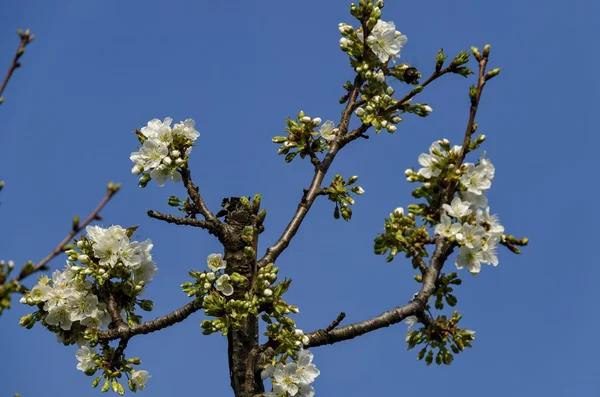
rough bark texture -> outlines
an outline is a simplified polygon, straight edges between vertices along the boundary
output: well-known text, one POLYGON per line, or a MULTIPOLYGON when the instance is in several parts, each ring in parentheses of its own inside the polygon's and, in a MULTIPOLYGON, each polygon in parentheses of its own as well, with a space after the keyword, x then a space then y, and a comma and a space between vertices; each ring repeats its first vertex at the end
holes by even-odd
MULTIPOLYGON (((254 382, 246 382, 246 375, 247 361, 253 349, 258 349, 258 318, 250 316, 242 322, 241 327, 236 330, 230 330, 228 334, 228 352, 231 386, 236 397, 252 397, 265 391, 260 375, 255 373, 254 382)), ((243 250, 246 244, 240 239, 244 227, 253 224, 254 218, 249 211, 241 210, 228 214, 225 220, 227 231, 224 243, 225 249, 225 259, 227 263, 227 274, 236 272, 246 277, 251 282, 247 288, 251 288, 253 278, 256 272, 256 260, 245 258, 243 250)), ((243 299, 245 291, 237 287, 230 299, 243 299)), ((256 248, 256 239, 254 244, 256 248)))

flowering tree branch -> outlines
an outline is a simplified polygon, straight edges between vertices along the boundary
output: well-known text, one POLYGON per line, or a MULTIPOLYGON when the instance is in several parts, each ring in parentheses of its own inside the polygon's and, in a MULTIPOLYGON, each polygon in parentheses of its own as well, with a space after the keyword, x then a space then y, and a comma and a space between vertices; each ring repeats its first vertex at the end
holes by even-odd
MULTIPOLYGON (((352 89, 349 94, 349 98, 338 126, 339 132, 339 138, 334 140, 323 160, 315 168, 315 172, 309 189, 304 191, 302 198, 292 219, 277 242, 266 250, 265 254, 258 262, 259 267, 276 260, 287 247, 297 232, 305 217, 317 197, 322 194, 321 184, 338 152, 349 143, 360 137, 364 137, 371 126, 365 123, 348 133, 349 122, 354 111, 366 101, 357 100, 360 93, 360 89, 364 81, 358 74, 354 81, 352 89)), ((436 71, 425 81, 419 86, 408 93, 393 106, 387 109, 383 114, 390 114, 402 108, 425 87, 440 77, 457 69, 454 60, 449 66, 442 70, 436 71)))
POLYGON ((19 59, 23 54, 25 50, 26 45, 30 43, 35 39, 35 35, 31 35, 29 29, 24 32, 19 29, 18 33, 21 39, 21 40, 14 58, 0 88, 0 105, 3 101, 2 95, 12 75, 17 68, 21 66, 19 59))

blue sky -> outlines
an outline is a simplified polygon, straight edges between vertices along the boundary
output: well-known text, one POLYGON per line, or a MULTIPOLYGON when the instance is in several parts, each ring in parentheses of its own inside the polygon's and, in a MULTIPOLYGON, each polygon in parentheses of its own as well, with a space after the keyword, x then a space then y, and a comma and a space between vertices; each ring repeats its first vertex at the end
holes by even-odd
MULTIPOLYGON (((85 216, 99 201, 109 180, 123 182, 123 189, 104 211, 104 224, 140 225, 139 239, 152 238, 159 272, 146 294, 155 301, 155 316, 164 314, 188 302, 179 287, 191 268, 204 268, 206 254, 219 251, 217 240, 199 230, 173 226, 145 217, 146 209, 169 211, 167 196, 184 194, 181 186, 137 188, 128 157, 137 142, 131 131, 155 117, 195 118, 201 135, 191 161, 193 176, 210 208, 217 211, 223 197, 261 193, 268 215, 259 253, 280 236, 313 172, 307 161, 286 165, 269 139, 283 132, 285 119, 302 109, 312 116, 338 120, 343 83, 353 76, 345 54, 338 49, 338 22, 352 23, 347 0, 262 2, 168 1, 123 2, 33 1, 25 3, 5 0, 0 15, 0 68, 3 74, 17 46, 16 28, 30 28, 37 36, 4 94, 6 101, 0 108, 0 179, 8 183, 0 197, 0 257, 21 263, 42 258, 67 232, 73 215, 85 216)), ((488 198, 508 232, 532 239, 520 257, 501 249, 499 267, 485 267, 477 278, 465 273, 457 295, 464 326, 478 331, 474 348, 458 356, 450 367, 428 367, 415 359, 417 351, 406 351, 404 323, 347 342, 313 349, 321 375, 314 384, 319 396, 415 395, 427 387, 450 396, 596 396, 600 394, 597 337, 597 282, 600 274, 596 245, 598 181, 595 154, 600 140, 592 127, 592 111, 599 106, 595 18, 600 9, 593 1, 430 1, 425 3, 388 0, 383 19, 393 21, 409 40, 401 58, 429 74, 439 47, 451 55, 475 45, 492 44, 490 66, 502 68, 502 74, 486 87, 478 117, 479 131, 488 135, 484 148, 496 166, 496 178, 488 198)), ((443 138, 460 141, 468 115, 468 80, 450 75, 425 90, 418 99, 435 109, 427 120, 407 116, 394 135, 384 134, 355 142, 340 153, 329 174, 358 175, 366 193, 356 201, 352 222, 334 221, 332 202, 319 199, 290 247, 279 259, 280 275, 294 279, 286 300, 300 307, 297 323, 305 332, 327 326, 341 310, 347 313, 345 324, 365 319, 408 301, 417 288, 410 264, 399 257, 390 264, 372 253, 372 240, 383 228, 383 218, 395 208, 414 202, 403 174, 432 141, 443 138)), ((225 338, 201 335, 199 312, 184 322, 161 332, 131 340, 128 355, 141 357, 152 378, 143 396, 187 395, 230 396, 225 338)), ((17 319, 28 311, 17 303, 2 318, 0 345, 4 362, 0 380, 1 396, 95 396, 90 379, 76 370, 75 347, 65 348, 40 327, 20 329, 17 319)), ((51 264, 62 268, 62 258, 51 264)), ((401 95, 407 86, 395 86, 401 95)))

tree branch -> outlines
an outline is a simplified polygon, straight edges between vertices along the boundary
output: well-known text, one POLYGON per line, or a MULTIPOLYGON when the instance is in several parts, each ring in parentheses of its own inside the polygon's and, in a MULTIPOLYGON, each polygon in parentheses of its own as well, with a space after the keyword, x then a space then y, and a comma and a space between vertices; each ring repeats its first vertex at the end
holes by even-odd
POLYGON ((152 210, 148 210, 147 215, 152 218, 179 225, 185 225, 197 227, 202 228, 208 230, 210 234, 217 236, 222 232, 222 224, 217 221, 205 221, 192 218, 183 218, 167 214, 152 210))
POLYGON ((201 309, 202 305, 196 301, 192 301, 184 306, 166 315, 133 327, 129 327, 127 326, 98 332, 98 341, 108 341, 118 339, 127 339, 140 334, 146 334, 166 328, 184 320, 193 313, 201 309))
POLYGON ((305 191, 294 215, 292 219, 277 242, 272 246, 268 248, 265 254, 258 262, 258 266, 261 267, 276 260, 279 255, 283 252, 297 232, 302 222, 315 200, 321 193, 321 184, 331 164, 339 150, 345 145, 344 140, 352 113, 363 82, 361 76, 357 75, 345 109, 342 113, 341 120, 338 126, 339 136, 331 144, 329 150, 320 165, 315 167, 315 173, 309 189, 305 191))
POLYGON ((199 189, 193 182, 192 180, 190 171, 187 165, 181 169, 181 173, 183 182, 192 201, 193 202, 198 213, 202 214, 206 220, 215 222, 219 222, 217 218, 211 212, 206 205, 200 194, 199 189))
POLYGON ((106 195, 97 206, 84 221, 83 223, 78 223, 74 225, 71 231, 47 256, 40 261, 31 269, 27 269, 24 267, 20 274, 11 281, 17 283, 32 274, 43 269, 48 262, 63 252, 66 245, 80 232, 93 221, 101 219, 99 215, 100 212, 109 201, 120 189, 120 184, 113 184, 112 182, 108 184, 106 195))
POLYGON ((430 265, 424 277, 422 288, 415 297, 406 305, 389 310, 373 318, 335 329, 326 328, 315 331, 307 335, 309 338, 309 343, 305 347, 314 347, 336 343, 342 341, 349 340, 359 336, 400 322, 409 316, 421 314, 424 310, 429 299, 436 289, 436 282, 445 261, 452 252, 454 248, 454 244, 447 242, 445 238, 441 237, 436 237, 436 248, 430 262, 430 265))

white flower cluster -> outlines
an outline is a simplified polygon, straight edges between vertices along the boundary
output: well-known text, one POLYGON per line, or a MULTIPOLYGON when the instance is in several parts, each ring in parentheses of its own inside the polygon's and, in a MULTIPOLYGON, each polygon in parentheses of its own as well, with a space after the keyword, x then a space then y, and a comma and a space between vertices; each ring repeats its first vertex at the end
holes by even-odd
MULTIPOLYGON (((118 264, 121 264, 131 271, 132 279, 140 288, 151 282, 158 269, 150 253, 153 245, 150 239, 140 242, 130 240, 127 234, 127 230, 117 225, 105 229, 98 226, 88 226, 86 230, 89 240, 92 244, 93 255, 97 259, 100 266, 100 271, 105 279, 110 278, 110 270, 118 264)), ((77 259, 84 264, 89 263, 91 259, 86 255, 80 255, 77 259)), ((78 246, 84 246, 85 242, 78 242, 78 246)))
POLYGON ((312 362, 313 354, 307 350, 300 350, 297 361, 284 364, 280 363, 275 366, 269 365, 262 371, 261 376, 263 380, 270 378, 272 383, 273 388, 271 392, 266 393, 266 397, 285 397, 289 396, 308 397, 314 397, 315 391, 311 384, 320 373, 320 372, 312 362))
POLYGON ((137 295, 141 294, 144 286, 149 283, 158 270, 150 253, 153 246, 150 240, 142 242, 130 241, 126 230, 119 226, 112 226, 107 229, 96 226, 88 226, 86 230, 89 238, 77 242, 77 247, 88 253, 79 253, 73 249, 66 252, 69 257, 64 271, 54 271, 51 279, 44 275, 40 277, 38 282, 20 301, 32 306, 43 303, 43 319, 46 324, 59 327, 68 332, 75 323, 91 328, 106 327, 110 322, 105 303, 100 301, 97 292, 99 286, 86 278, 88 276, 105 281, 111 278, 112 270, 118 266, 129 270, 137 295), (78 260, 82 265, 74 264, 78 260))
POLYGON ((185 163, 185 159, 191 152, 193 143, 200 135, 195 129, 195 121, 190 118, 171 127, 172 118, 165 118, 164 120, 154 119, 148 122, 146 126, 141 129, 143 143, 139 151, 131 153, 130 159, 136 164, 132 169, 133 174, 143 174, 140 178, 140 186, 144 187, 152 178, 156 181, 157 185, 162 187, 168 178, 174 182, 180 182, 182 178, 178 168, 185 163))
MULTIPOLYGON (((367 38, 367 43, 371 49, 382 63, 388 62, 390 59, 395 62, 395 59, 401 57, 401 49, 407 42, 407 37, 400 32, 396 30, 394 22, 386 22, 379 19, 367 38)), ((347 38, 344 42, 340 41, 340 46, 348 46, 349 44, 347 38)), ((358 38, 362 41, 364 40, 362 31, 357 33, 358 38)), ((340 26, 340 31, 347 28, 340 26)))
MULTIPOLYGON (((461 269, 465 267, 473 274, 479 273, 481 269, 481 264, 498 265, 498 259, 496 255, 496 248, 502 237, 505 228, 500 224, 496 215, 490 215, 490 210, 485 192, 491 187, 495 172, 493 164, 485 157, 485 151, 480 158, 477 164, 465 163, 461 172, 459 197, 455 197, 450 204, 442 204, 444 212, 441 216, 440 224, 435 227, 435 234, 450 238, 454 237, 460 246, 460 251, 456 261, 457 268, 461 269)), ((430 153, 419 155, 419 162, 423 167, 416 173, 426 179, 434 178, 440 175, 449 157, 454 157, 460 154, 462 146, 455 146, 447 151, 443 150, 439 142, 435 142, 430 148, 430 153)), ((450 145, 446 140, 441 143, 450 145)))
POLYGON ((74 323, 78 322, 85 327, 95 328, 106 327, 110 322, 110 317, 106 309, 106 304, 99 301, 97 296, 92 291, 92 282, 85 280, 81 280, 78 276, 79 267, 68 262, 63 272, 57 270, 53 272, 51 279, 45 275, 41 276, 37 284, 25 295, 21 298, 20 302, 31 305, 38 305, 43 303, 43 310, 45 314, 44 320, 46 324, 59 327, 65 331, 69 331, 74 323))

